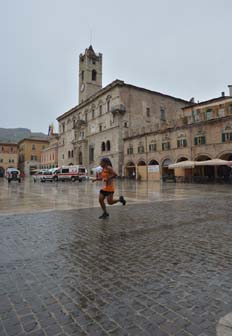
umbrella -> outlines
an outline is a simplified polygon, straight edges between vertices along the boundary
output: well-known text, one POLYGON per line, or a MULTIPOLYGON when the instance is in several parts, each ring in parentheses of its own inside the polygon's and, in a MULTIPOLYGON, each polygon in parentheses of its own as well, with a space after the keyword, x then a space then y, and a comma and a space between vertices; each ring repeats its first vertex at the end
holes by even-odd
POLYGON ((195 166, 195 162, 193 161, 185 160, 187 161, 183 161, 173 164, 171 164, 167 167, 170 169, 181 168, 186 168, 186 169, 190 168, 194 168, 195 166))
POLYGON ((228 165, 228 161, 219 159, 211 159, 213 160, 210 160, 195 162, 196 167, 197 166, 213 166, 228 165))

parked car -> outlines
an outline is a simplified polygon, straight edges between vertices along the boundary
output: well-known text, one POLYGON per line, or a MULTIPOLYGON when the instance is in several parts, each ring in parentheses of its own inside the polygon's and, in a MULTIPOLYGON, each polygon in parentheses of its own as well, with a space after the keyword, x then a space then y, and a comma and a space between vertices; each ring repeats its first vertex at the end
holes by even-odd
POLYGON ((5 176, 8 181, 9 184, 12 181, 18 181, 20 184, 21 180, 20 171, 18 169, 14 168, 8 168, 6 171, 6 172, 5 176))
POLYGON ((33 175, 33 180, 34 182, 41 181, 41 178, 42 180, 44 173, 47 171, 43 169, 39 170, 37 170, 33 175))
POLYGON ((70 180, 74 182, 77 181, 81 182, 86 179, 87 179, 87 169, 83 166, 77 165, 73 165, 71 166, 63 166, 55 170, 53 176, 54 181, 60 181, 58 180, 65 181, 70 180))

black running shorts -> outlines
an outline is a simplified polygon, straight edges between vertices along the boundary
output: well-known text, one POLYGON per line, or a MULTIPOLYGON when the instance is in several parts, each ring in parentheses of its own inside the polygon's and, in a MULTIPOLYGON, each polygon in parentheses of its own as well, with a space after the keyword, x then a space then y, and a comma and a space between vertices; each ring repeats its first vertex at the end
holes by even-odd
POLYGON ((101 194, 106 197, 110 195, 114 194, 114 192, 104 191, 106 190, 100 190, 100 194, 101 194))

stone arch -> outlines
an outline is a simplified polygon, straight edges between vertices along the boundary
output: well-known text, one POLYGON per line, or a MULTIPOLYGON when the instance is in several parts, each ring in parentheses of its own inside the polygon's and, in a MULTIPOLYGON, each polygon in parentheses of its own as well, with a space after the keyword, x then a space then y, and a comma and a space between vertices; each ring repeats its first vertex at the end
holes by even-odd
POLYGON ((140 180, 147 180, 147 168, 146 161, 144 159, 140 159, 139 161, 138 159, 137 166, 137 179, 140 180))
POLYGON ((218 154, 217 157, 217 158, 225 160, 232 161, 232 150, 230 151, 224 151, 218 154))
POLYGON ((131 178, 136 178, 136 166, 134 162, 133 161, 129 161, 126 165, 125 170, 125 176, 131 178))
POLYGON ((189 160, 187 157, 182 155, 183 156, 179 156, 176 161, 176 163, 185 161, 189 160))
POLYGON ((206 153, 200 153, 196 155, 194 159, 194 161, 202 161, 211 160, 212 158, 212 156, 206 153))
POLYGON ((169 157, 167 157, 162 160, 161 168, 161 172, 163 181, 168 177, 174 176, 174 171, 173 169, 169 169, 168 166, 173 163, 173 160, 169 157))
POLYGON ((148 165, 159 165, 158 161, 157 161, 153 159, 149 161, 148 165))
POLYGON ((167 166, 173 163, 173 162, 171 158, 169 157, 167 157, 163 159, 162 162, 162 167, 169 167, 167 166))
POLYGON ((139 159, 137 163, 137 166, 146 166, 146 163, 144 159, 139 159))

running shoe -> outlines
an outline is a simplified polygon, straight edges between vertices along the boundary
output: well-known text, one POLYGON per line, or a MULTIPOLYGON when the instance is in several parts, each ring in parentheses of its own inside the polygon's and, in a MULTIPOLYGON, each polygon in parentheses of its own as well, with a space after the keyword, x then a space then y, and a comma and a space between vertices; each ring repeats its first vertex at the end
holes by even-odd
POLYGON ((123 196, 120 196, 119 200, 122 204, 124 207, 126 205, 126 201, 123 196))
POLYGON ((110 215, 106 212, 104 213, 100 216, 99 215, 99 219, 105 219, 110 215))

